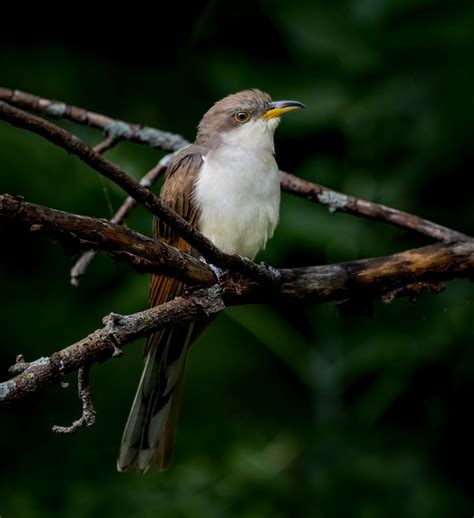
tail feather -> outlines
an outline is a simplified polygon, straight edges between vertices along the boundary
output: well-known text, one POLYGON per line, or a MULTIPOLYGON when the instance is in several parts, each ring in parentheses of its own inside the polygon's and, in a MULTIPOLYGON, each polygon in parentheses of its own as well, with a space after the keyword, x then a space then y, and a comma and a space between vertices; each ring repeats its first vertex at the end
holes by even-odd
POLYGON ((158 414, 153 417, 148 428, 147 438, 141 442, 138 453, 137 462, 137 470, 144 474, 148 469, 155 452, 155 441, 159 438, 162 429, 168 417, 171 404, 171 398, 160 411, 158 414))
POLYGON ((146 389, 150 381, 153 377, 151 372, 157 370, 157 365, 155 361, 157 349, 152 349, 146 356, 145 363, 141 378, 131 408, 122 437, 119 455, 117 461, 117 467, 118 471, 125 471, 132 467, 134 464, 139 452, 143 428, 147 408, 145 395, 148 391, 146 389))
MULTIPOLYGON (((163 429, 167 431, 166 435, 174 435, 179 407, 180 397, 175 397, 177 387, 181 393, 181 387, 184 377, 185 360, 194 325, 184 328, 172 328, 164 331, 159 335, 156 346, 150 347, 147 353, 143 372, 140 382, 124 432, 117 462, 117 471, 125 471, 131 468, 136 462, 138 470, 144 473, 148 468, 156 449, 158 453, 163 429), (168 425, 169 416, 173 417, 168 425)), ((166 457, 170 459, 173 440, 169 438, 162 443, 170 445, 166 450, 166 457)))
POLYGON ((166 470, 170 464, 173 450, 177 423, 181 401, 182 394, 184 383, 185 366, 182 367, 181 373, 170 402, 170 408, 168 417, 162 430, 156 451, 156 462, 160 471, 166 470))

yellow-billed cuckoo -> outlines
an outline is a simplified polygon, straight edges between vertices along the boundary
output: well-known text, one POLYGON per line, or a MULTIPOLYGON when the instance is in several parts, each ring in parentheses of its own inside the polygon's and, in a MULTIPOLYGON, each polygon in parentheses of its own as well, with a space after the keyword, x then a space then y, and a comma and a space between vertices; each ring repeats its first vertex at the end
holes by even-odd
MULTIPOLYGON (((274 156, 274 132, 282 114, 304 106, 296 101, 272 101, 267 94, 254 89, 230 95, 217 102, 203 117, 199 124, 195 143, 178 153, 170 165, 161 192, 161 198, 177 212, 186 219, 225 253, 236 254, 253 259, 273 234, 279 218, 280 192, 279 171, 274 156)), ((154 454, 160 469, 166 469, 170 462, 183 382, 186 357, 189 346, 209 324, 200 322, 187 326, 174 326, 149 336, 145 351, 145 365, 141 379, 123 435, 117 465, 118 471, 124 471, 136 464, 139 471, 146 471, 154 454)), ((159 305, 174 298, 183 292, 183 284, 175 279, 153 274, 150 291, 150 306, 159 305)), ((195 253, 191 246, 170 227, 155 217, 154 224, 154 236, 188 253, 195 253)))

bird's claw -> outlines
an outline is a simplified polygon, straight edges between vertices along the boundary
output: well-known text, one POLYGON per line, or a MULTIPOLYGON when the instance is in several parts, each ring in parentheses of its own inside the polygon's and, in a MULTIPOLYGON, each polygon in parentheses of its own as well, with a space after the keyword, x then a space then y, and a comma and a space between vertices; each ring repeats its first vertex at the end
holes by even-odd
POLYGON ((202 256, 201 257, 200 255, 199 260, 205 264, 212 270, 216 277, 218 283, 220 283, 221 278, 223 273, 222 269, 210 263, 202 256))
POLYGON ((260 266, 262 266, 263 267, 273 275, 278 282, 281 278, 281 272, 277 269, 273 267, 269 264, 263 261, 261 263, 260 261, 260 266))

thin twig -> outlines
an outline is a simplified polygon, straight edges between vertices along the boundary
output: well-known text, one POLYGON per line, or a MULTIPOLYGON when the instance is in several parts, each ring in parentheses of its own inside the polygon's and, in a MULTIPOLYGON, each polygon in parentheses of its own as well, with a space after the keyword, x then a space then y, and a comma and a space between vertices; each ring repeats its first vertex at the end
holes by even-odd
POLYGON ((106 137, 106 138, 94 146, 93 149, 96 153, 102 154, 114 147, 118 142, 118 139, 111 137, 106 137))
MULTIPOLYGON (((73 286, 77 287, 79 284, 79 279, 84 273, 86 269, 90 263, 97 255, 98 251, 91 249, 83 253, 73 266, 71 270, 70 277, 70 281, 73 286)), ((97 144, 93 147, 94 151, 100 154, 102 154, 114 147, 118 142, 117 138, 107 137, 102 141, 97 144)), ((114 223, 114 217, 110 220, 114 223)))
POLYGON ((380 204, 361 199, 335 191, 321 185, 304 180, 286 172, 280 171, 281 190, 327 206, 331 213, 338 211, 375 220, 384 222, 420 233, 439 241, 451 241, 473 239, 462 233, 440 225, 415 215, 380 204))
MULTIPOLYGON (((99 252, 98 250, 88 250, 81 255, 71 269, 70 274, 70 281, 73 286, 78 287, 80 278, 84 275, 87 269, 99 252)), ((149 171, 140 179, 140 184, 148 189, 163 175, 175 153, 164 156, 150 171, 149 171)), ((114 223, 121 224, 137 205, 136 199, 128 196, 120 207, 110 221, 114 223)))
POLYGON ((67 119, 71 121, 100 129, 109 137, 120 140, 127 140, 170 151, 179 150, 187 144, 186 140, 179 135, 137 124, 132 124, 78 107, 61 102, 39 97, 35 95, 17 90, 0 87, 0 100, 5 101, 12 105, 25 109, 37 112, 50 117, 67 119))
MULTIPOLYGON (((81 273, 81 269, 85 270, 87 266, 93 259, 97 255, 97 251, 91 249, 83 253, 77 261, 71 270, 71 277, 70 281, 72 285, 77 287, 79 284, 78 278, 84 273, 81 273), (77 270, 77 274, 73 273, 77 270)), ((108 150, 115 146, 118 141, 116 138, 108 137, 93 147, 94 151, 100 154, 104 153, 108 150)))
POLYGON ((217 266, 239 272, 267 285, 273 286, 277 285, 279 280, 275 274, 268 269, 264 268, 245 258, 235 255, 229 255, 222 252, 208 239, 183 218, 150 191, 141 185, 113 162, 107 160, 88 146, 84 144, 76 137, 67 131, 39 117, 32 115, 12 106, 6 102, 0 101, 0 118, 14 125, 36 133, 81 159, 93 169, 114 182, 152 213, 160 218, 200 252, 207 259, 217 266))
POLYGON ((89 427, 95 424, 96 418, 96 413, 93 405, 89 377, 90 365, 85 365, 78 370, 78 395, 82 402, 82 414, 80 418, 72 423, 72 425, 66 427, 55 425, 52 428, 52 432, 60 434, 71 434, 77 432, 80 428, 89 427))

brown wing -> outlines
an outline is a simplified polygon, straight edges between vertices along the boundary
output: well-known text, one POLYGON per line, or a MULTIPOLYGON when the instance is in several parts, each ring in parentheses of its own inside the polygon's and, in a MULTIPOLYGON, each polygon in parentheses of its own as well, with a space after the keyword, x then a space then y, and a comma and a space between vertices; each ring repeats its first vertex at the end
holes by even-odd
MULTIPOLYGON (((202 165, 202 149, 196 146, 190 146, 176 157, 170 166, 160 195, 161 199, 165 202, 192 225, 197 227, 198 219, 198 211, 193 202, 192 192, 197 174, 202 165)), ((173 299, 182 292, 182 283, 172 278, 161 275, 152 275, 149 297, 149 306, 153 307, 173 299)), ((161 220, 155 216, 153 226, 154 237, 188 253, 193 248, 173 230, 161 220)), ((156 335, 151 335, 147 343, 146 353, 154 340, 156 335)))
MULTIPOLYGON (((128 469, 136 463, 140 471, 145 472, 155 452, 159 466, 163 469, 168 465, 172 449, 187 350, 195 325, 188 326, 173 326, 151 335, 146 344, 144 369, 123 435, 117 465, 119 472, 128 469)), ((202 164, 202 150, 196 146, 191 146, 178 155, 171 164, 160 197, 193 225, 197 225, 198 214, 192 200, 192 191, 197 174, 202 164)), ((150 289, 150 305, 155 306, 170 300, 180 294, 183 288, 182 283, 172 278, 160 275, 153 275, 150 289)), ((157 218, 154 219, 154 236, 188 253, 193 249, 169 227, 157 218)))

